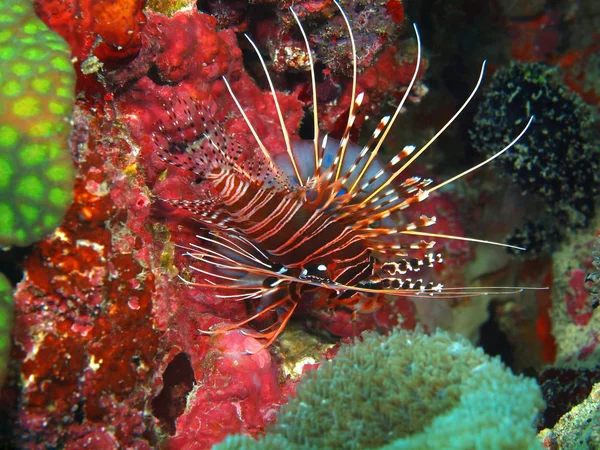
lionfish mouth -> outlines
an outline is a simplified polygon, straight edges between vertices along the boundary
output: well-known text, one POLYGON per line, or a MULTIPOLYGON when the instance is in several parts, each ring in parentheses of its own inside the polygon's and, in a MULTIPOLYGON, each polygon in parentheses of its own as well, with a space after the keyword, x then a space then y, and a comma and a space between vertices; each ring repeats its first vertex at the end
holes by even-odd
POLYGON ((179 99, 163 108, 180 132, 173 137, 161 121, 153 139, 161 157, 170 164, 189 170, 211 187, 212 196, 192 201, 166 200, 170 204, 192 212, 205 231, 183 249, 196 263, 190 266, 200 279, 184 282, 193 286, 216 289, 218 298, 254 302, 256 312, 241 322, 201 332, 214 335, 241 327, 270 312, 277 318, 266 330, 243 332, 265 341, 261 349, 271 344, 284 329, 299 303, 311 299, 313 308, 349 308, 357 312, 375 311, 388 296, 451 298, 493 294, 509 294, 535 288, 511 287, 445 287, 430 281, 409 278, 423 268, 442 263, 441 255, 427 252, 436 244, 431 239, 452 239, 511 247, 507 245, 484 240, 427 232, 425 228, 435 224, 437 218, 424 216, 410 223, 401 225, 389 219, 399 212, 427 199, 431 193, 487 164, 509 150, 526 132, 533 120, 533 116, 509 145, 488 159, 445 181, 432 186, 432 180, 413 177, 397 181, 406 170, 459 116, 475 95, 483 79, 485 60, 474 89, 459 109, 423 147, 406 146, 386 164, 379 163, 377 155, 414 86, 421 63, 421 42, 416 24, 417 59, 411 80, 394 113, 381 119, 366 145, 362 148, 350 142, 350 134, 364 95, 357 92, 357 55, 353 33, 348 17, 338 1, 333 0, 345 21, 351 44, 353 60, 352 99, 347 122, 340 141, 320 136, 314 63, 307 36, 294 9, 290 10, 303 36, 310 64, 313 109, 314 137, 312 141, 294 145, 287 131, 278 99, 264 60, 254 42, 246 35, 259 58, 271 91, 286 146, 285 160, 273 156, 263 143, 225 76, 224 82, 256 142, 254 158, 242 160, 243 149, 210 117, 210 110, 194 99, 179 99), (402 236, 417 236, 419 241, 403 241, 402 236), (186 117, 178 117, 176 106, 182 107, 186 117))

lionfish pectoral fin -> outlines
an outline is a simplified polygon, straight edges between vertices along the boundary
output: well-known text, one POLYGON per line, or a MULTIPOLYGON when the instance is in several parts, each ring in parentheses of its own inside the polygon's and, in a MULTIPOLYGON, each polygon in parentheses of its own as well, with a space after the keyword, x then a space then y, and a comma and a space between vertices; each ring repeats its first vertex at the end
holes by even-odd
POLYGON ((280 294, 281 298, 263 307, 255 313, 243 320, 229 325, 216 325, 217 328, 206 330, 198 329, 199 333, 210 335, 216 335, 239 329, 243 335, 256 339, 267 341, 258 348, 246 350, 244 354, 255 354, 263 350, 271 345, 283 331, 292 316, 297 304, 296 302, 292 300, 286 292, 284 286, 280 286, 274 289, 264 290, 263 296, 267 296, 280 294), (276 312, 277 316, 277 320, 261 331, 247 330, 243 329, 244 326, 270 312, 276 312))
POLYGON ((256 349, 248 350, 245 353, 250 355, 255 354, 267 348, 281 335, 292 316, 297 306, 297 303, 288 298, 288 303, 290 306, 283 312, 279 312, 277 321, 270 325, 264 332, 256 333, 251 332, 249 333, 243 330, 242 333, 248 336, 254 337, 256 339, 266 339, 266 342, 256 349))
POLYGON ((430 253, 421 258, 401 259, 395 262, 388 262, 378 263, 375 268, 377 273, 381 276, 390 276, 388 277, 402 276, 409 272, 419 272, 423 268, 432 268, 435 264, 439 264, 443 263, 443 256, 439 253, 436 254, 430 253))
POLYGON ((217 324, 218 328, 211 330, 197 330, 202 333, 212 335, 221 334, 241 327, 269 312, 283 305, 288 299, 283 297, 282 299, 266 307, 243 320, 231 325, 222 326, 217 324))
POLYGON ((216 168, 232 167, 239 156, 241 149, 230 142, 227 134, 211 116, 209 109, 195 98, 189 97, 187 98, 179 98, 175 101, 171 99, 168 104, 162 106, 168 117, 168 125, 159 119, 159 133, 153 133, 152 137, 159 156, 170 164, 190 171, 200 178, 206 178, 210 171, 216 168))
POLYGON ((527 249, 525 248, 488 240, 484 240, 444 234, 440 234, 424 232, 404 230, 398 232, 402 234, 420 236, 431 237, 454 240, 464 241, 468 242, 481 243, 485 244, 492 245, 524 251, 527 249))
POLYGON ((231 221, 230 217, 221 211, 214 199, 180 200, 161 198, 160 200, 176 208, 185 210, 193 214, 193 220, 206 225, 225 230, 231 221))

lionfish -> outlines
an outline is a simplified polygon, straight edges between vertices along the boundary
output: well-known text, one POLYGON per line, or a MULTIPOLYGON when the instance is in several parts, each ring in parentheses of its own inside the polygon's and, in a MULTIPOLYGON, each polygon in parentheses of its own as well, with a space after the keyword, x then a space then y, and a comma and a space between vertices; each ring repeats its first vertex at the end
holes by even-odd
POLYGON ((247 335, 266 340, 261 349, 270 345, 284 329, 299 304, 310 297, 313 308, 348 308, 354 312, 369 313, 379 308, 388 296, 454 298, 486 294, 490 292, 513 293, 524 289, 515 287, 446 287, 417 277, 420 269, 442 263, 442 255, 431 252, 436 241, 426 240, 399 242, 392 237, 403 235, 427 238, 455 239, 499 245, 493 242, 421 231, 436 223, 436 218, 423 215, 413 222, 400 225, 389 217, 427 199, 431 193, 481 167, 503 154, 524 134, 532 121, 532 116, 519 135, 502 150, 486 160, 444 182, 432 186, 431 178, 410 177, 401 182, 395 181, 458 117, 474 96, 482 81, 485 65, 484 61, 475 88, 453 117, 422 147, 406 146, 385 165, 378 162, 377 155, 415 83, 421 63, 421 42, 416 24, 417 60, 412 78, 393 115, 383 117, 363 148, 350 142, 350 134, 364 94, 357 94, 357 51, 349 19, 338 1, 334 1, 345 22, 350 39, 353 61, 352 100, 346 125, 340 141, 320 136, 314 63, 307 36, 294 9, 289 7, 303 37, 309 60, 312 90, 314 139, 292 142, 285 126, 279 102, 263 57, 251 37, 246 37, 258 55, 271 91, 287 152, 273 157, 261 140, 225 77, 223 81, 257 143, 255 156, 244 161, 241 157, 243 150, 209 115, 209 109, 197 100, 176 100, 186 113, 182 124, 175 110, 175 102, 165 106, 166 114, 180 132, 177 139, 166 133, 164 123, 160 121, 153 139, 162 159, 175 166, 189 170, 205 183, 210 183, 212 196, 192 201, 166 200, 173 205, 191 211, 206 233, 197 235, 198 241, 185 247, 186 254, 199 264, 189 266, 203 278, 195 282, 181 280, 199 287, 218 289, 218 298, 256 302, 255 310, 247 319, 235 324, 201 332, 211 334, 221 333, 243 326, 269 312, 276 317, 271 325, 260 331, 243 331, 247 335))

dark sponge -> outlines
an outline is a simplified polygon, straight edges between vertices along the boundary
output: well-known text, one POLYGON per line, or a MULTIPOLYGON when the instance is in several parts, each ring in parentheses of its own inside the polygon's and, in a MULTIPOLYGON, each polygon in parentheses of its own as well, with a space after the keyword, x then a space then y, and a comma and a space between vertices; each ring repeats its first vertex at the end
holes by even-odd
POLYGON ((594 198, 598 191, 600 151, 592 128, 597 113, 561 82, 556 68, 540 63, 514 63, 497 71, 479 106, 469 133, 473 147, 489 157, 501 150, 520 132, 531 115, 535 115, 535 119, 527 132, 513 148, 495 162, 505 173, 509 174, 525 193, 531 194, 544 204, 547 215, 541 218, 530 218, 527 226, 514 232, 510 242, 517 245, 536 242, 535 248, 531 248, 530 257, 544 250, 551 250, 568 228, 579 228, 585 226, 594 211, 594 198))

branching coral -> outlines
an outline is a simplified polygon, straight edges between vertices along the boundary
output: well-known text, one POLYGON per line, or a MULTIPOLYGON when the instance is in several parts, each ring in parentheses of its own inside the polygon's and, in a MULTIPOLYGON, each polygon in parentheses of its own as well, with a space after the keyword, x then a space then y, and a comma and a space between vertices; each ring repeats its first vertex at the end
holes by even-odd
POLYGON ((381 448, 389 449, 486 448, 513 449, 539 448, 532 425, 536 412, 543 407, 540 390, 534 381, 513 375, 498 359, 492 359, 463 338, 454 338, 440 331, 431 336, 418 332, 397 331, 387 336, 368 334, 356 345, 342 347, 333 361, 323 363, 319 369, 309 374, 298 387, 297 396, 284 406, 270 435, 264 440, 258 442, 238 437, 230 438, 216 449, 266 449, 270 448, 327 449, 348 449, 381 448))
POLYGON ((535 114, 535 120, 525 136, 506 154, 497 160, 497 164, 518 183, 523 191, 533 194, 543 204, 546 214, 540 219, 530 219, 508 239, 510 244, 528 247, 528 255, 534 256, 542 251, 551 249, 565 234, 567 229, 585 227, 594 210, 594 197, 598 192, 600 151, 593 135, 594 111, 560 81, 555 68, 539 63, 513 63, 508 67, 497 71, 478 109, 470 134, 473 146, 489 156, 502 149, 518 132, 528 117, 535 114))
POLYGON ((45 27, 27 4, 2 2, 0 6, 0 22, 4 24, 0 36, 0 113, 2 117, 0 123, 0 245, 28 245, 38 240, 58 226, 66 209, 72 200, 73 170, 67 146, 67 140, 70 130, 68 119, 72 108, 74 84, 74 76, 69 57, 68 47, 59 36, 45 27))

